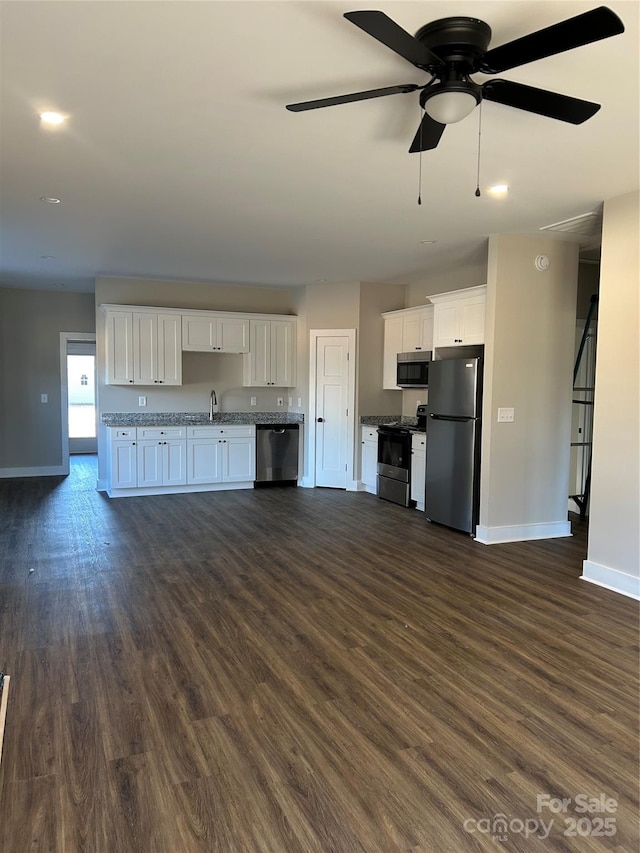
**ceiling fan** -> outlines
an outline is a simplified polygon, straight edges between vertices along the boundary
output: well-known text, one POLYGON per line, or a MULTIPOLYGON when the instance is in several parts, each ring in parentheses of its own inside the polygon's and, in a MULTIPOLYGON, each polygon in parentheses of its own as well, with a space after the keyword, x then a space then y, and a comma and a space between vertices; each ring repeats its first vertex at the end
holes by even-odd
POLYGON ((287 105, 286 109, 296 112, 420 90, 420 104, 425 112, 409 151, 413 153, 436 148, 447 124, 463 120, 483 99, 574 124, 580 124, 593 116, 600 108, 599 104, 506 80, 492 79, 480 85, 469 78, 473 73, 496 74, 624 32, 624 24, 614 12, 603 6, 571 18, 489 50, 491 29, 484 21, 468 17, 449 17, 426 24, 413 37, 381 11, 358 11, 345 13, 344 17, 411 63, 431 75, 431 80, 424 85, 410 83, 287 105))

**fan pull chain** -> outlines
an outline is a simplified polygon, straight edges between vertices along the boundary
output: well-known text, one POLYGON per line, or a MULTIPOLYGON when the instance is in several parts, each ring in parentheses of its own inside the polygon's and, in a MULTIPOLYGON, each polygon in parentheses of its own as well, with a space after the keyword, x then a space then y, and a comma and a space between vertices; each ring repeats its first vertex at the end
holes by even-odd
POLYGON ((417 203, 420 205, 422 204, 421 196, 422 180, 422 117, 422 110, 420 110, 420 140, 419 163, 419 191, 417 203))
POLYGON ((478 146, 477 169, 477 184, 475 192, 475 197, 480 197, 481 193, 479 185, 480 171, 481 142, 481 134, 482 112, 482 101, 480 101, 479 108, 479 115, 478 138, 478 146))

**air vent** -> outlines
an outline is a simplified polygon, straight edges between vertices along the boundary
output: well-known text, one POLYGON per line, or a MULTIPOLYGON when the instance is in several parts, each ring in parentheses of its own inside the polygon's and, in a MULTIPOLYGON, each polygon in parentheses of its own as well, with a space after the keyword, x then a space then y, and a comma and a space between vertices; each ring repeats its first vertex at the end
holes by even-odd
POLYGON ((602 210, 590 212, 573 217, 569 219, 541 227, 539 230, 544 231, 551 231, 591 237, 600 235, 602 224, 602 210))

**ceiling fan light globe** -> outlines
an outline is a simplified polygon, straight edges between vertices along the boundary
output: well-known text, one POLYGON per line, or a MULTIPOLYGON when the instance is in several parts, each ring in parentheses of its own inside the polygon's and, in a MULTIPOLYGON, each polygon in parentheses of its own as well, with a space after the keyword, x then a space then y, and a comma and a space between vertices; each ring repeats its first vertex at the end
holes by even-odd
POLYGON ((425 101, 424 109, 431 118, 442 124, 456 123, 467 117, 479 103, 475 95, 469 92, 457 91, 443 91, 435 93, 425 101))

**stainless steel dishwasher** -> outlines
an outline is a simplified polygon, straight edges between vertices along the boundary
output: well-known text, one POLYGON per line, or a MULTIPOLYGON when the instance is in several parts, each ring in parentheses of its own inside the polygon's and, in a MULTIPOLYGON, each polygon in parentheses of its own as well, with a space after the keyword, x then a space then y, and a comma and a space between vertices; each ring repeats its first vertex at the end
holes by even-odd
POLYGON ((272 424, 256 424, 256 486, 269 483, 275 483, 296 485, 298 476, 299 424, 272 424))

